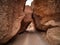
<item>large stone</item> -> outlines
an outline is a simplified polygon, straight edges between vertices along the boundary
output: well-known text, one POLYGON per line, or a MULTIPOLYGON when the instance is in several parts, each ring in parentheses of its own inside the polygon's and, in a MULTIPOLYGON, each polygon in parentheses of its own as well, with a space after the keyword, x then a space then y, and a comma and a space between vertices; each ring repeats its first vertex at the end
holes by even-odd
POLYGON ((60 27, 58 27, 54 28, 48 29, 46 37, 51 45, 60 45, 60 27))
POLYGON ((21 25, 21 21, 24 17, 23 8, 24 10, 24 5, 26 0, 0 0, 0 44, 3 43, 5 43, 9 41, 12 37, 16 35, 19 30, 21 25))
POLYGON ((54 20, 58 22, 59 20, 60 22, 59 18, 60 20, 60 4, 59 6, 60 2, 59 4, 60 0, 34 0, 33 4, 32 2, 33 10, 33 18, 35 25, 36 28, 40 30, 43 29, 41 30, 46 30, 51 27, 49 26, 51 25, 46 26, 45 23, 51 20, 54 20))

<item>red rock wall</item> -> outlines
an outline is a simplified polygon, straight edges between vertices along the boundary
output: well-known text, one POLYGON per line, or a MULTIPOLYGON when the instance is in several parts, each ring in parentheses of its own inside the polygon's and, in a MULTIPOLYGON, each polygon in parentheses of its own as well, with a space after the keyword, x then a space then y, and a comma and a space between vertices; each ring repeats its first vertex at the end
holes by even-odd
POLYGON ((60 5, 59 4, 60 0, 34 0, 33 5, 34 9, 33 7, 34 13, 33 11, 34 15, 36 26, 41 27, 43 25, 50 20, 52 20, 59 21, 60 17, 60 5), (39 23, 40 25, 38 25, 39 23), (42 24, 42 25, 41 25, 41 24, 42 24))
POLYGON ((33 10, 34 8, 34 15, 33 15, 35 22, 35 27, 38 27, 36 28, 40 30, 44 29, 42 30, 46 29, 47 30, 46 33, 47 31, 46 37, 48 38, 45 38, 49 41, 50 45, 60 45, 60 39, 59 41, 60 37, 59 39, 60 33, 60 19, 59 21, 60 17, 60 0, 34 0, 34 5, 33 3, 34 7, 33 10), (50 26, 45 26, 48 25, 49 25, 50 23, 50 26), (58 26, 56 27, 52 27, 55 26, 58 26), (45 23, 46 25, 44 25, 45 23), (48 24, 46 24, 46 23, 47 23, 48 24), (52 28, 49 28, 50 27, 52 28), (52 25, 53 25, 53 26, 52 26, 52 25))
POLYGON ((0 0, 0 43, 5 43, 9 40, 15 35, 16 35, 16 34, 19 30, 21 23, 20 23, 22 19, 24 16, 23 10, 24 6, 26 0, 0 0))

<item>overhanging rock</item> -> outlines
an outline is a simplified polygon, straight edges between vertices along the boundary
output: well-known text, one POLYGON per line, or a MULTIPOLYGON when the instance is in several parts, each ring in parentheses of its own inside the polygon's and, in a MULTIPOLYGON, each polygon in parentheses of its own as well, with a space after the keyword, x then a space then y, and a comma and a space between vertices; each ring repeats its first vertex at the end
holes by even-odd
POLYGON ((44 30, 44 29, 47 29, 48 27, 47 28, 44 25, 47 22, 51 20, 59 21, 60 18, 60 5, 59 4, 60 4, 59 2, 60 2, 60 0, 34 0, 34 1, 32 5, 33 6, 33 9, 34 11, 33 12, 34 13, 33 16, 35 21, 35 25, 38 29, 43 29, 44 30), (43 29, 43 28, 45 28, 43 29))

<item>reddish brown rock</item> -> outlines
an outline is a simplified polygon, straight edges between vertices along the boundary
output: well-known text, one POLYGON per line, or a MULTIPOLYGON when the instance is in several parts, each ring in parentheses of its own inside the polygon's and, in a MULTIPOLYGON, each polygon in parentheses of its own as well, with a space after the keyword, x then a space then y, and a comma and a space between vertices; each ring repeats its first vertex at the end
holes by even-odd
POLYGON ((55 27, 57 28, 52 28, 47 31, 47 33, 46 37, 51 45, 60 45, 60 27, 55 27))
POLYGON ((46 30, 51 27, 50 25, 46 26, 47 25, 43 25, 50 20, 60 21, 59 18, 60 20, 60 4, 59 6, 60 2, 59 4, 60 0, 34 0, 33 5, 33 11, 34 9, 33 14, 33 18, 35 25, 36 28, 40 30, 43 29, 41 30, 46 30))
POLYGON ((16 35, 20 28, 21 24, 21 20, 23 19, 24 15, 23 11, 25 2, 27 0, 0 0, 0 43, 5 43, 9 41, 12 37, 16 35))
MULTIPOLYGON (((32 7, 27 5, 26 7, 25 5, 25 10, 24 11, 25 15, 21 23, 21 29, 19 29, 23 31, 22 32, 26 30, 29 25, 32 21, 32 15, 33 11, 32 7)), ((20 30, 19 33, 21 32, 20 30)))
POLYGON ((32 15, 33 11, 32 7, 27 5, 26 7, 25 5, 25 11, 24 9, 25 15, 24 20, 25 22, 32 21, 32 15))
POLYGON ((39 1, 35 0, 34 1, 34 7, 33 5, 34 9, 33 7, 34 11, 33 14, 34 12, 33 17, 33 18, 35 25, 35 27, 41 31, 43 30, 44 31, 48 30, 47 33, 47 38, 49 41, 51 45, 60 45, 60 27, 56 27, 59 26, 60 26, 60 19, 59 21, 60 17, 60 2, 59 4, 60 0, 37 0, 39 1))

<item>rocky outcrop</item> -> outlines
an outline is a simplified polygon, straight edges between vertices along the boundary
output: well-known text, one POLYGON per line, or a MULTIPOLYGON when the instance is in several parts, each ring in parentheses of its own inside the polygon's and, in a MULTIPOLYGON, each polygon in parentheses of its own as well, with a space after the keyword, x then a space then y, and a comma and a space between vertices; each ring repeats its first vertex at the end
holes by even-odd
POLYGON ((40 30, 48 30, 46 29, 51 28, 51 25, 46 25, 44 24, 51 20, 53 20, 59 22, 60 22, 59 20, 60 18, 60 5, 59 4, 60 0, 37 0, 39 1, 35 0, 34 0, 33 5, 33 11, 34 9, 33 14, 33 18, 35 25, 36 28, 40 30))
POLYGON ((25 2, 27 0, 0 0, 0 43, 5 43, 9 41, 12 37, 16 35, 20 28, 21 24, 21 20, 23 19, 24 15, 23 11, 25 2))

